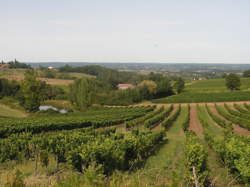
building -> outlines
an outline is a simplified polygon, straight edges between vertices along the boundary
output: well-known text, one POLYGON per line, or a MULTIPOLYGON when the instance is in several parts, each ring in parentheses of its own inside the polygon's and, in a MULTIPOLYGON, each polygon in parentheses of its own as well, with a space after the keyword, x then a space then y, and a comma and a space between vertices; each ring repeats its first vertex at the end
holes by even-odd
POLYGON ((50 70, 54 69, 54 67, 50 66, 47 68, 50 70))
POLYGON ((119 90, 125 90, 130 88, 134 88, 136 87, 132 84, 118 84, 117 87, 119 90))
POLYGON ((8 68, 9 66, 9 64, 0 64, 0 68, 8 68))

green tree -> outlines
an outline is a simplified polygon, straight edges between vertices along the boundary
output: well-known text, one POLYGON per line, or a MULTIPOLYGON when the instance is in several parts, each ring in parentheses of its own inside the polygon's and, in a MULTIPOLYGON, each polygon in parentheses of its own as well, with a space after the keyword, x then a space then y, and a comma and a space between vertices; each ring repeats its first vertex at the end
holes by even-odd
POLYGON ((176 90, 176 91, 178 94, 182 92, 184 90, 185 86, 185 82, 184 81, 180 76, 175 83, 174 86, 176 90))
POLYGON ((243 77, 250 77, 250 70, 247 70, 243 72, 243 77))
POLYGON ((171 84, 170 79, 166 77, 162 78, 158 83, 157 81, 157 86, 156 97, 164 97, 169 96, 173 94, 173 90, 171 84))
POLYGON ((230 74, 226 76, 225 81, 226 79, 226 86, 229 90, 233 91, 234 90, 240 90, 241 82, 239 76, 238 76, 234 73, 230 73, 230 74))
POLYGON ((27 111, 34 112, 32 111, 37 111, 42 101, 46 99, 47 98, 46 91, 46 83, 41 81, 37 80, 37 75, 35 71, 33 70, 27 70, 25 73, 25 77, 21 84, 21 103, 27 111))
POLYGON ((106 91, 105 90, 105 84, 99 81, 92 78, 84 78, 76 80, 73 84, 70 85, 70 94, 69 98, 70 100, 77 108, 82 109, 89 107, 93 104, 97 102, 98 98, 98 93, 106 91))

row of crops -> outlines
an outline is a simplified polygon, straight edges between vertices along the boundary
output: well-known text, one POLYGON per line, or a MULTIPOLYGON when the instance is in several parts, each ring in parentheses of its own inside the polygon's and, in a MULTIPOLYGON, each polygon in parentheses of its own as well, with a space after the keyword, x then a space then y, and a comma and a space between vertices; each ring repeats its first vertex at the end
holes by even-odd
POLYGON ((99 164, 102 165, 105 174, 110 174, 115 170, 128 170, 131 166, 144 161, 149 156, 154 152, 155 145, 159 144, 163 139, 164 135, 165 135, 163 131, 151 132, 153 131, 134 132, 123 134, 115 132, 115 129, 108 129, 100 131, 96 131, 92 128, 86 128, 77 131, 75 130, 66 131, 59 133, 50 134, 45 136, 41 134, 35 135, 28 133, 14 134, 7 138, 0 140, 0 162, 5 162, 9 160, 16 160, 20 161, 25 160, 45 160, 45 156, 53 155, 58 163, 62 163, 65 162, 71 165, 75 169, 82 173, 91 163, 99 164))
MULTIPOLYGON (((190 114, 190 106, 172 105, 168 105, 170 106, 157 108, 154 106, 96 109, 80 116, 76 115, 72 115, 61 117, 62 123, 70 125, 70 120, 77 119, 83 119, 90 122, 90 125, 82 126, 75 125, 73 128, 60 128, 56 125, 54 129, 46 129, 48 122, 60 117, 50 117, 44 121, 34 118, 34 121, 24 123, 20 122, 15 123, 15 119, 3 119, 8 123, 0 122, 0 130, 5 128, 16 129, 23 125, 27 127, 22 130, 9 131, 1 136, 6 138, 0 139, 0 163, 4 163, 13 160, 18 161, 31 160, 39 161, 45 166, 49 164, 49 158, 54 157, 57 163, 66 163, 79 172, 83 172, 93 164, 100 166, 105 175, 110 175, 116 170, 127 171, 145 162, 148 157, 155 153, 165 138, 168 131, 175 123, 181 117, 181 125, 186 136, 185 149, 184 153, 185 159, 183 160, 185 168, 182 172, 185 177, 185 183, 192 186, 201 184, 206 186, 209 178, 210 172, 208 166, 208 152, 203 140, 190 130, 189 132, 190 114), (126 133, 119 133, 115 127, 111 128, 96 130, 97 127, 101 127, 124 123, 127 130, 126 133), (164 130, 149 130, 159 124, 164 130), (101 125, 94 125, 97 120, 101 125), (45 128, 42 130, 32 130, 38 128, 45 128), (50 133, 44 133, 50 131, 50 133)), ((248 121, 247 116, 250 109, 249 105, 245 104, 245 106, 235 104, 233 107, 227 105, 221 106, 215 104, 218 114, 214 113, 210 106, 206 105, 197 107, 199 121, 203 125, 205 141, 217 154, 223 165, 227 166, 232 174, 237 177, 237 180, 245 184, 250 184, 250 138, 237 135, 232 133, 234 120, 243 127, 247 127, 246 121, 248 121), (241 125, 239 119, 245 120, 241 125), (225 116, 226 120, 220 116, 225 116)), ((76 122, 71 124, 77 124, 77 120, 76 122)), ((54 121, 54 124, 59 121, 54 121)))
POLYGON ((93 128, 104 127, 119 124, 139 117, 144 115, 149 112, 154 110, 155 106, 137 106, 139 107, 116 108, 107 108, 97 109, 86 113, 72 114, 61 116, 47 117, 49 116, 35 117, 27 118, 23 119, 7 118, 1 119, 0 124, 0 137, 7 137, 12 134, 24 132, 38 133, 59 130, 67 130, 86 127, 92 126, 93 128))
MULTIPOLYGON (((209 146, 216 152, 222 165, 225 165, 230 171, 232 175, 236 177, 239 182, 246 184, 250 184, 250 166, 249 168, 250 160, 250 137, 244 136, 239 135, 232 132, 232 124, 231 122, 235 123, 240 124, 243 118, 237 118, 233 112, 238 112, 227 105, 222 106, 214 105, 221 116, 220 116, 214 114, 208 106, 198 106, 198 113, 199 119, 203 127, 204 131, 204 137, 209 146), (222 116, 229 120, 227 122, 221 117, 222 116)), ((234 105, 235 109, 238 108, 234 105)))

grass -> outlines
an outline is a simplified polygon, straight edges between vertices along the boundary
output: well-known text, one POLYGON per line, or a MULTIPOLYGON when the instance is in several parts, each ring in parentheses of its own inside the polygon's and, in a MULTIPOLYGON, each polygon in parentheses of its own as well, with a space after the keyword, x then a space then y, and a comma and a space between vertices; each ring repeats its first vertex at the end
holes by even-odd
POLYGON ((243 101, 249 101, 250 99, 250 91, 236 91, 232 92, 210 92, 212 93, 206 92, 184 92, 180 94, 164 98, 152 100, 153 103, 192 103, 211 102, 224 102, 243 101))
POLYGON ((9 117, 20 118, 27 117, 28 115, 28 114, 20 110, 14 109, 9 107, 9 106, 2 104, 0 104, 0 116, 3 117, 9 117))
MULTIPOLYGON (((228 91, 225 85, 225 79, 209 79, 207 80, 201 80, 193 81, 192 84, 188 84, 187 88, 186 86, 186 91, 189 92, 226 92, 228 91)), ((250 78, 241 78, 241 85, 240 89, 242 90, 246 90, 250 88, 250 78)))
MULTIPOLYGON (((229 170, 228 168, 224 167, 223 163, 220 161, 218 156, 208 145, 205 141, 204 139, 203 142, 203 143, 207 149, 208 153, 208 158, 207 163, 210 170, 210 174, 209 175, 211 183, 220 186, 228 186, 228 184, 232 184, 235 186, 239 186, 241 185, 234 184, 234 180, 232 176, 230 175, 229 170)), ((200 106, 200 110, 198 113, 202 119, 205 119, 207 125, 203 127, 215 136, 220 137, 222 137, 224 132, 223 133, 223 129, 217 125, 215 121, 213 121, 211 117, 209 115, 205 107, 206 106, 200 106)))
POLYGON ((153 103, 189 103, 210 102, 221 102, 242 101, 246 101, 250 100, 250 78, 241 78, 241 90, 232 92, 228 90, 227 89, 225 85, 225 79, 217 79, 199 80, 190 82, 186 84, 186 87, 183 93, 164 98, 156 99, 152 100, 153 103))
MULTIPOLYGON (((7 78, 5 79, 20 81, 24 79, 24 74, 26 70, 27 69, 14 69, 4 68, 0 68, 0 78, 7 78)), ((48 84, 53 85, 66 86, 74 82, 74 80, 55 79, 45 78, 38 78, 39 80, 44 81, 48 84)), ((91 77, 85 74, 79 75, 78 74, 74 76, 78 78, 87 77, 91 77)))
POLYGON ((173 125, 167 133, 167 140, 156 154, 150 157, 146 162, 144 168, 136 172, 133 176, 139 176, 139 179, 146 184, 142 186, 160 186, 168 184, 175 186, 176 183, 181 184, 183 179, 184 156, 183 151, 184 153, 185 135, 182 129, 182 124, 185 120, 185 116, 187 113, 187 107, 183 107, 183 108, 179 116, 173 125))

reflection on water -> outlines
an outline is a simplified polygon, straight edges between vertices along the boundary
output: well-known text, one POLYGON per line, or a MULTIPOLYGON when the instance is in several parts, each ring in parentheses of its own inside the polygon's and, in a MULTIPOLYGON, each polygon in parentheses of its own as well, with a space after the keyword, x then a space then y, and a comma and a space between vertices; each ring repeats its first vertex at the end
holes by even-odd
POLYGON ((69 112, 65 109, 60 109, 60 110, 56 108, 57 107, 42 105, 44 106, 40 106, 39 109, 41 111, 46 111, 50 109, 55 110, 53 111, 57 111, 63 114, 69 112))

